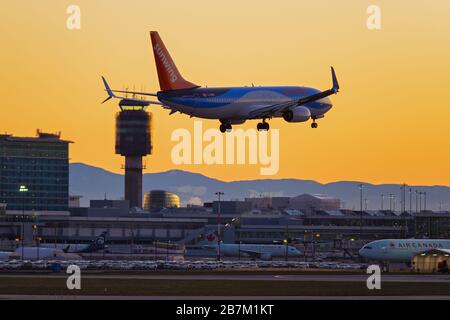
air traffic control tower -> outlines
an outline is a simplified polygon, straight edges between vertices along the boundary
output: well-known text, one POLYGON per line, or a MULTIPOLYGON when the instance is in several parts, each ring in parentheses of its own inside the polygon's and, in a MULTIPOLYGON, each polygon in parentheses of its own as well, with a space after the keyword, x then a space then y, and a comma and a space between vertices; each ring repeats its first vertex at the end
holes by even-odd
POLYGON ((131 207, 137 207, 142 208, 142 171, 144 168, 142 157, 151 154, 152 150, 151 131, 151 113, 148 113, 145 106, 133 106, 125 105, 122 100, 119 105, 121 110, 116 116, 116 131, 115 152, 125 157, 125 164, 122 169, 125 169, 125 200, 129 201, 131 207))

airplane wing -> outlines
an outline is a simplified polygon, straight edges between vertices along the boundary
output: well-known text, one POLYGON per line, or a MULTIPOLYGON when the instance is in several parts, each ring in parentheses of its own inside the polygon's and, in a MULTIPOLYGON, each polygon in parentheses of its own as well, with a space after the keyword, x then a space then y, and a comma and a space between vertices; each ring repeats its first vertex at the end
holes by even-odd
POLYGON ((332 79, 333 86, 331 89, 327 90, 308 96, 298 99, 290 101, 267 106, 250 112, 249 119, 255 119, 268 118, 278 113, 282 113, 298 106, 322 99, 328 96, 335 94, 339 92, 339 84, 333 67, 331 67, 332 79))
POLYGON ((140 106, 145 107, 151 105, 149 104, 163 105, 161 102, 157 101, 153 101, 142 99, 138 99, 125 97, 116 95, 115 92, 124 93, 141 94, 143 95, 156 96, 155 94, 145 93, 132 92, 116 90, 112 90, 104 77, 102 76, 103 83, 108 94, 108 97, 101 103, 104 103, 113 98, 120 99, 121 99, 120 103, 118 104, 122 107, 123 106, 140 106))

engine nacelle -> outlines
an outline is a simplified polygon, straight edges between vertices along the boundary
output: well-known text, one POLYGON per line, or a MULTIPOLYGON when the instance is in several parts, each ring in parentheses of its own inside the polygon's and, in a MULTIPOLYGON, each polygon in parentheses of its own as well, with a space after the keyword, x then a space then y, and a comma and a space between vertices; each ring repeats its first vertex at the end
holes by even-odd
POLYGON ((283 119, 288 122, 304 122, 309 120, 311 116, 311 113, 309 109, 303 106, 300 106, 288 111, 283 114, 283 119))

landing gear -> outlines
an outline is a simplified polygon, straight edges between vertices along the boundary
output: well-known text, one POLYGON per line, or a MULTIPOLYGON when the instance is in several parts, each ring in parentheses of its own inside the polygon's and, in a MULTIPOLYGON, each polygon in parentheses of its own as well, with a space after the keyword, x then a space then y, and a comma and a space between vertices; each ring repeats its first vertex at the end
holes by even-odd
POLYGON ((314 122, 312 123, 311 124, 311 128, 317 128, 318 126, 319 125, 315 122, 314 122))
POLYGON ((269 125, 270 124, 266 122, 264 118, 263 121, 263 122, 257 124, 257 130, 260 131, 268 131, 270 127, 269 125))
POLYGON ((222 133, 225 133, 227 131, 231 131, 232 129, 232 128, 231 124, 227 123, 222 123, 219 128, 222 133))

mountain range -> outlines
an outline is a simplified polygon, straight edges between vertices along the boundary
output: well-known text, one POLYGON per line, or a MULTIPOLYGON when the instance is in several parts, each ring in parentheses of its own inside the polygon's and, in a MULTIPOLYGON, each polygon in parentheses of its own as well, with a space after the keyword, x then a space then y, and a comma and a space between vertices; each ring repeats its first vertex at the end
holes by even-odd
MULTIPOLYGON (((389 209, 391 201, 393 208, 395 203, 395 209, 400 210, 401 184, 381 184, 377 185, 356 181, 341 181, 323 184, 312 180, 288 179, 273 179, 247 180, 227 182, 205 176, 201 174, 188 172, 180 170, 171 170, 164 172, 143 174, 143 191, 158 190, 165 190, 177 193, 181 197, 182 205, 191 204, 199 204, 216 199, 215 192, 220 191, 225 193, 223 200, 242 199, 246 197, 273 196, 296 196, 304 193, 323 194, 340 198, 344 208, 359 210, 360 206, 360 195, 359 184, 364 183, 363 191, 364 205, 369 210, 381 209, 382 195, 384 193, 384 209, 389 209), (395 199, 389 199, 389 194, 395 195, 395 199)), ((124 190, 124 178, 122 174, 116 174, 100 168, 81 163, 70 163, 70 194, 82 196, 81 205, 89 206, 89 200, 96 199, 123 199, 124 190)), ((415 190, 427 193, 427 209, 436 210, 450 210, 450 187, 444 186, 412 186, 412 210, 416 209, 416 199, 415 190)), ((410 209, 409 187, 407 187, 406 208, 410 209)))

